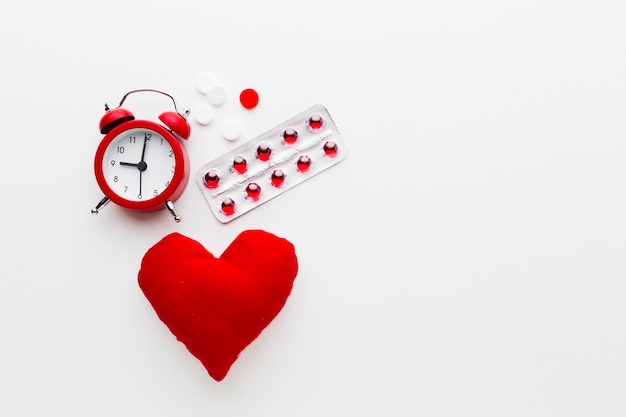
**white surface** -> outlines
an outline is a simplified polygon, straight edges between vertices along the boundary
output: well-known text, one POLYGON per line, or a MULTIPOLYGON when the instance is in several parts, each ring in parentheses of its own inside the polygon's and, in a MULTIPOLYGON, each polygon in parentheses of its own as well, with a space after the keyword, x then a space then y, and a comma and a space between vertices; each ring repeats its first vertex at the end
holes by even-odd
MULTIPOLYGON (((111 1, 101 4, 63 1, 5 2, 0 7, 2 69, 0 81, 3 146, 0 183, 3 192, 0 276, 0 416, 430 416, 624 416, 626 384, 626 163, 626 11, 622 1, 347 1, 289 2, 111 1), (221 139, 219 127, 226 118, 240 118, 246 126, 245 140, 318 102, 327 106, 351 148, 344 162, 226 226, 216 222, 193 182, 175 205, 184 219, 177 225, 167 212, 136 216, 110 204, 94 217, 89 212, 102 196, 93 177, 93 155, 101 137, 97 127, 106 101, 118 102, 124 93, 135 88, 156 88, 172 93, 180 105, 192 108, 206 99, 194 86, 198 73, 215 73, 233 92, 252 86, 263 98, 257 108, 248 112, 233 98, 220 107, 211 126, 194 126, 187 145, 193 170, 236 145, 221 139), (136 275, 144 252, 169 232, 180 231, 219 255, 238 233, 249 228, 260 228, 290 239, 297 249, 300 269, 292 295, 280 315, 240 357, 223 383, 216 383, 155 316, 136 284, 136 275)), ((155 118, 172 104, 146 95, 125 103, 138 117, 155 118)))

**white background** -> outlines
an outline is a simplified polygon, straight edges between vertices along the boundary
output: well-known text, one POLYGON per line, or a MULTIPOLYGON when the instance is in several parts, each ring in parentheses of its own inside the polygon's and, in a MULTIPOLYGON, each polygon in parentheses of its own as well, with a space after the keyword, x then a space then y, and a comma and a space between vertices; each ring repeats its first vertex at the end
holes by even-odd
MULTIPOLYGON (((626 416, 626 163, 626 9, 622 1, 341 1, 127 1, 87 2, 5 1, 0 8, 0 110, 2 125, 0 161, 0 416, 298 416, 626 416), (105 102, 118 103, 125 91, 152 87, 172 93, 180 106, 194 107, 205 101, 194 85, 197 74, 211 72, 229 89, 228 102, 216 110, 215 121, 205 128, 192 121, 192 136, 187 144, 192 170, 318 102, 328 107, 350 148, 347 160, 225 226, 216 221, 193 181, 175 205, 184 219, 177 225, 166 211, 138 216, 110 203, 97 217, 89 212, 102 196, 93 176, 93 155, 102 136, 97 129, 105 102), (286 238, 296 246, 300 267, 293 291, 280 315, 241 355, 224 381, 217 384, 160 322, 137 286, 137 272, 144 253, 163 236, 176 231, 197 240, 218 256, 242 230, 259 228, 286 238), (243 138, 231 144, 221 137, 220 124, 233 117, 244 125, 243 138), (262 97, 258 108, 248 112, 237 103, 238 92, 253 86, 262 97)), ((127 106, 140 118, 154 118, 171 103, 138 98, 127 106)))

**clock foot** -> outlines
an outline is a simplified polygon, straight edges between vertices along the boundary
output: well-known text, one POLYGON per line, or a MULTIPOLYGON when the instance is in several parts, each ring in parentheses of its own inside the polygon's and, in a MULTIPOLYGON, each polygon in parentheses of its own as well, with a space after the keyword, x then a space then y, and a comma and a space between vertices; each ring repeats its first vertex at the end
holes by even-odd
POLYGON ((165 206, 170 213, 174 218, 174 219, 177 223, 181 221, 181 217, 176 212, 174 206, 172 202, 168 200, 165 204, 165 206))
POLYGON ((96 206, 96 207, 91 210, 91 213, 94 215, 98 214, 100 209, 102 208, 110 201, 108 197, 104 196, 106 197, 102 198, 96 206))

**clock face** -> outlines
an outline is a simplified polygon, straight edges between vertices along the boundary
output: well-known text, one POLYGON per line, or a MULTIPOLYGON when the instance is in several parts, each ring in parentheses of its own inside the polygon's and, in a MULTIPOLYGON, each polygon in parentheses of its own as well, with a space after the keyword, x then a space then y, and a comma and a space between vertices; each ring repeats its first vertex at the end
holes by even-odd
POLYGON ((122 123, 105 135, 97 149, 94 162, 94 169, 97 182, 106 197, 119 205, 128 209, 143 212, 150 212, 165 208, 166 203, 176 201, 184 191, 189 178, 189 166, 187 153, 177 138, 166 128, 154 122, 143 120, 133 120, 122 123))
POLYGON ((114 137, 105 149, 102 159, 102 173, 105 181, 112 191, 121 198, 133 202, 141 202, 156 198, 168 188, 173 179, 177 163, 174 150, 169 142, 160 134, 153 130, 145 128, 133 128, 124 131, 114 137))

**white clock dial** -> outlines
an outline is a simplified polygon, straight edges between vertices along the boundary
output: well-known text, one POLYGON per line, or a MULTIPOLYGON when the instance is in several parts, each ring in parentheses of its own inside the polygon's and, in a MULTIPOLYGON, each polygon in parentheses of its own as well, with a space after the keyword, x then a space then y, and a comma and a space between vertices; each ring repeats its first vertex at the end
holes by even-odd
POLYGON ((172 180, 177 163, 171 144, 159 134, 151 130, 143 128, 136 128, 125 131, 111 141, 104 154, 102 165, 104 177, 110 188, 118 195, 126 200, 139 202, 155 198, 165 190, 172 180))

